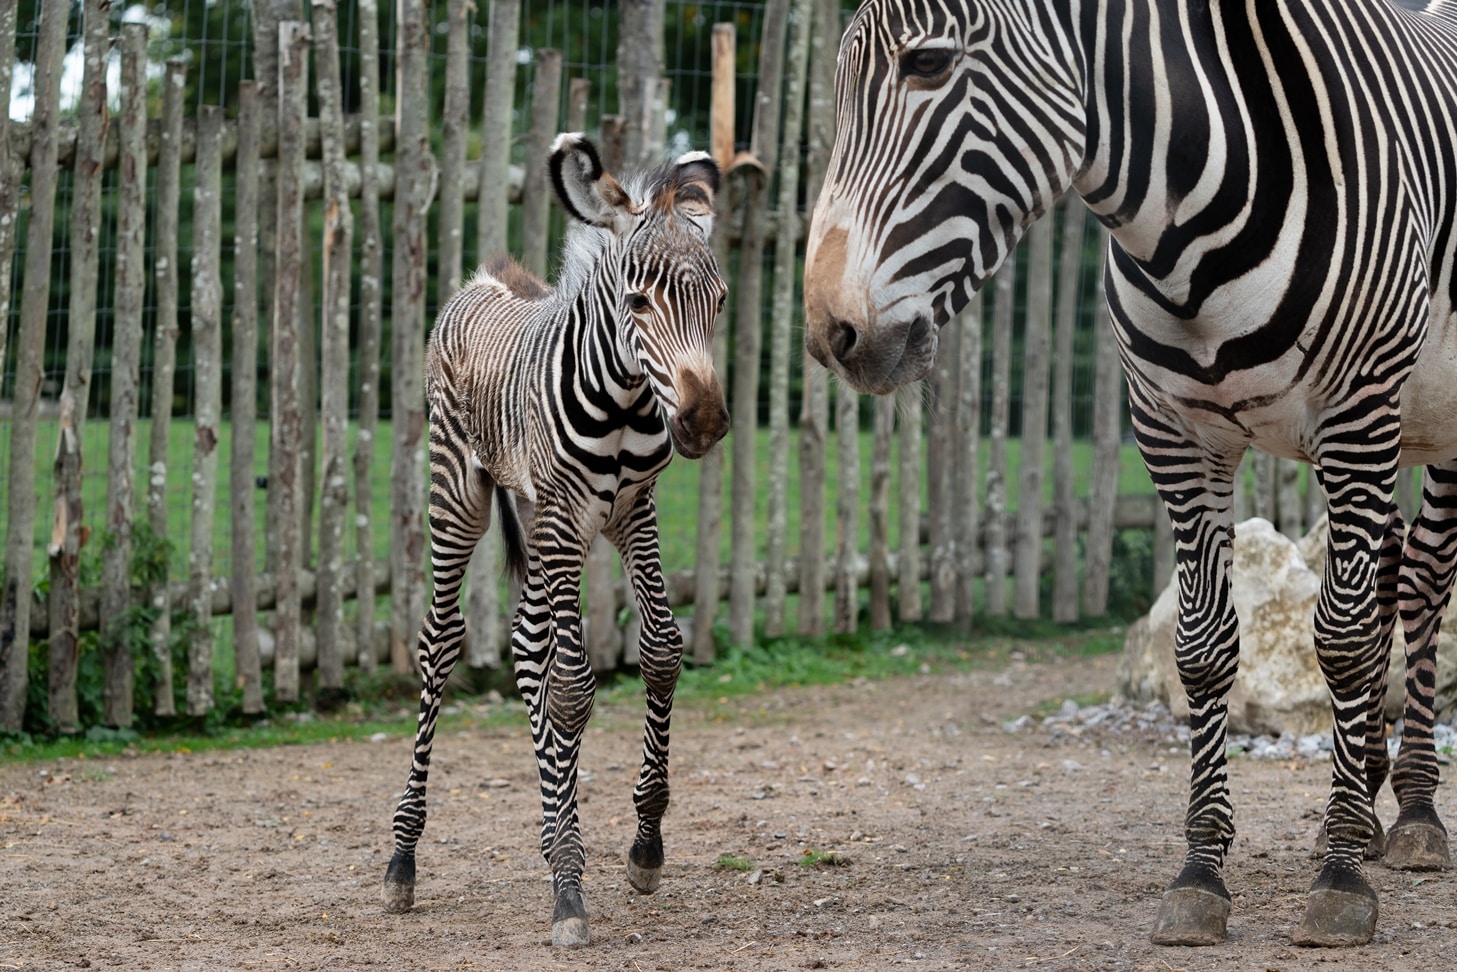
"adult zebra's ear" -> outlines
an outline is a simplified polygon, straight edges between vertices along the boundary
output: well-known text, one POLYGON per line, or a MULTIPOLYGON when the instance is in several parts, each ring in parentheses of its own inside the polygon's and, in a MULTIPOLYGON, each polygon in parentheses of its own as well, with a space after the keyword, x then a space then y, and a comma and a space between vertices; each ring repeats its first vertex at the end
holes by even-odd
POLYGON ((619 229, 621 222, 633 216, 631 199, 616 179, 605 170, 595 146, 581 133, 563 133, 554 140, 549 161, 549 169, 555 190, 565 209, 582 222, 610 229, 619 229))

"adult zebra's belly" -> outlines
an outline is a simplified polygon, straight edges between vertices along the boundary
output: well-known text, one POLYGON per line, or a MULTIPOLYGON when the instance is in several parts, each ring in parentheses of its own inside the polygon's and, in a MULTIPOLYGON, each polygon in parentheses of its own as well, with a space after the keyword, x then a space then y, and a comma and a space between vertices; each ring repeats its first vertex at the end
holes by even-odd
POLYGON ((1434 318, 1415 368, 1403 389, 1402 404, 1402 466, 1413 466, 1457 458, 1457 313, 1445 313, 1434 318))

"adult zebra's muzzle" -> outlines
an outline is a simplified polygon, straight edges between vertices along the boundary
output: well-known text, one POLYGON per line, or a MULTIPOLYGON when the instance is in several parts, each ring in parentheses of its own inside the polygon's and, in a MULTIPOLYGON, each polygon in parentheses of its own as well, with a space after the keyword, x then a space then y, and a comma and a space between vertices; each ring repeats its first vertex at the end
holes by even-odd
POLYGON ((811 232, 811 247, 806 259, 805 282, 806 329, 805 346, 807 353, 840 376, 859 393, 888 394, 903 385, 924 377, 933 366, 939 341, 928 298, 907 297, 893 301, 889 306, 879 307, 874 291, 860 274, 852 273, 847 260, 846 231, 838 227, 822 233, 811 232))

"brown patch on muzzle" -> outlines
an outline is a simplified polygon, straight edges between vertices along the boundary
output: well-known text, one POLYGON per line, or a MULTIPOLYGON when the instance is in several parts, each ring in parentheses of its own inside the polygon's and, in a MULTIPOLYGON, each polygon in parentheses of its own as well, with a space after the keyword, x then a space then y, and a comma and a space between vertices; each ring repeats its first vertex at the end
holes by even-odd
POLYGON ((715 372, 710 371, 706 378, 699 372, 689 371, 681 374, 678 381, 680 407, 669 424, 670 435, 678 452, 686 458, 693 459, 702 457, 728 433, 730 420, 721 385, 715 372))
POLYGON ((804 286, 806 318, 805 345, 807 352, 827 367, 832 367, 831 335, 844 318, 843 278, 847 254, 848 232, 837 227, 822 234, 811 233, 811 243, 806 259, 804 286))

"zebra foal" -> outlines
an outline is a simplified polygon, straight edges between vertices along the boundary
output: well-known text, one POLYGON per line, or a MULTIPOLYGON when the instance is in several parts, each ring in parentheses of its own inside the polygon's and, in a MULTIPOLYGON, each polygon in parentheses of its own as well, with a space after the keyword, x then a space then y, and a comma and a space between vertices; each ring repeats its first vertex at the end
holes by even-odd
POLYGON ((1441 0, 865 0, 844 35, 837 68, 837 136, 807 245, 806 350, 862 391, 883 393, 925 374, 936 356, 937 329, 969 302, 1032 224, 1071 188, 1111 232, 1104 287, 1128 382, 1135 437, 1175 529, 1179 604, 1175 659, 1191 708, 1191 771, 1185 864, 1164 895, 1152 937, 1159 944, 1210 944, 1224 939, 1231 900, 1222 872, 1235 832, 1226 754, 1228 693, 1238 666, 1238 623, 1230 596, 1233 475, 1247 446, 1312 463, 1328 502, 1330 529, 1325 574, 1315 616, 1315 650, 1332 695, 1334 754, 1321 864, 1293 941, 1337 946, 1370 941, 1377 921, 1377 896, 1363 873, 1363 856, 1384 853, 1388 866, 1419 870, 1449 866, 1448 836, 1434 805, 1439 770, 1432 740, 1436 634, 1457 570, 1457 88, 1457 4, 1441 0), (1400 619, 1407 639, 1405 731, 1395 766, 1387 765, 1382 707, 1393 625, 1400 619), (1398 466, 1426 465, 1423 507, 1408 534, 1392 496, 1398 466), (1389 773, 1400 811, 1383 840, 1372 802, 1389 773))
POLYGON ((495 495, 510 567, 524 578, 510 637, 517 684, 528 707, 543 804, 541 849, 554 874, 553 944, 578 946, 591 940, 581 882, 586 857, 576 809, 580 742, 592 707, 595 682, 581 639, 580 585, 584 556, 599 531, 618 548, 643 619, 639 654, 647 702, 642 766, 633 794, 639 821, 627 868, 630 883, 643 894, 657 890, 663 859, 661 821, 668 805, 668 727, 684 641, 668 605, 660 563, 654 484, 675 450, 690 459, 703 456, 728 432, 729 418, 712 358, 712 326, 728 292, 709 245, 720 172, 709 155, 695 152, 621 183, 604 169, 594 146, 578 133, 558 136, 548 160, 553 186, 567 212, 579 222, 568 233, 559 281, 551 289, 507 257, 490 262, 441 309, 429 341, 426 362, 431 480, 429 519, 434 596, 417 641, 422 687, 413 763, 393 820, 395 847, 384 881, 383 900, 388 911, 407 911, 414 902, 415 852, 426 818, 426 783, 442 690, 467 636, 458 598, 468 561, 490 522, 490 501, 495 495), (527 529, 518 521, 511 493, 531 501, 535 512, 527 529))

